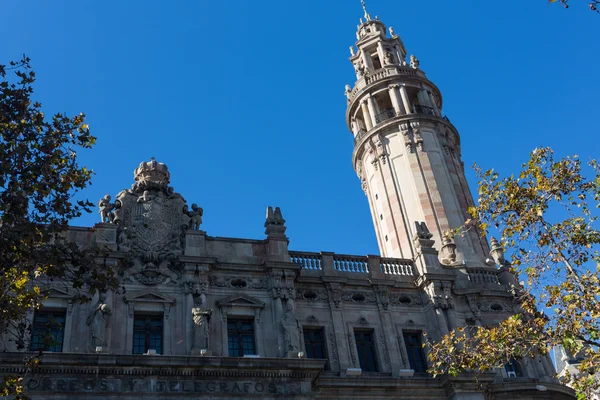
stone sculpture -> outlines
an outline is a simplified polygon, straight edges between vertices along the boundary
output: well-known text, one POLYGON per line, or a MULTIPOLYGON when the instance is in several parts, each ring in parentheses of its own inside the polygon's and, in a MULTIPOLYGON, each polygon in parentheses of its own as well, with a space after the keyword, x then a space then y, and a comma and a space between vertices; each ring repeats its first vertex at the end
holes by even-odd
POLYGON ((389 32, 391 37, 395 37, 396 35, 394 28, 390 26, 389 28, 389 32))
POLYGON ((109 306, 106 302, 107 297, 105 293, 100 293, 97 304, 94 307, 88 316, 86 323, 90 328, 91 334, 91 350, 95 351, 97 347, 106 347, 105 334, 108 316, 111 315, 111 310, 109 306))
POLYGON ((411 55, 410 58, 410 66, 414 69, 418 69, 420 64, 419 60, 417 59, 415 55, 411 55))
POLYGON ((384 61, 386 65, 390 65, 394 64, 394 58, 392 53, 388 48, 385 52, 384 57, 384 61))
POLYGON ((111 198, 110 194, 106 194, 98 203, 99 211, 101 218, 101 223, 108 223, 112 222, 113 218, 112 211, 115 206, 110 202, 111 198))
MULTIPOLYGON (((119 226, 118 237, 118 249, 127 253, 122 272, 124 280, 134 280, 146 285, 166 284, 178 280, 181 273, 181 264, 178 257, 183 254, 183 244, 185 237, 185 231, 190 225, 190 217, 185 207, 185 200, 170 185, 170 174, 166 165, 153 159, 148 162, 142 162, 134 173, 135 182, 130 190, 123 190, 117 196, 114 207, 113 222, 119 226)), ((201 221, 198 214, 196 221, 198 227, 201 221)), ((195 213, 201 213, 198 208, 195 213)))
POLYGON ((190 218, 190 224, 189 228, 193 230, 199 230, 202 222, 203 210, 202 208, 198 207, 196 203, 192 204, 192 211, 191 211, 187 213, 190 218))
POLYGON ((283 316, 282 321, 282 326, 284 331, 284 335, 285 347, 286 352, 295 352, 299 351, 300 345, 299 323, 294 314, 294 307, 292 302, 288 301, 286 307, 286 311, 283 316))
POLYGON ((349 100, 352 90, 350 86, 351 85, 346 84, 345 87, 345 91, 344 93, 349 100))
POLYGON ((355 56, 355 51, 354 46, 350 46, 349 48, 350 50, 351 56, 355 56))
POLYGON ((209 340, 210 328, 209 324, 212 313, 212 309, 205 309, 198 307, 194 307, 192 310, 192 316, 194 324, 194 343, 192 349, 192 355, 200 355, 202 350, 208 349, 209 345, 209 340))
POLYGON ((439 258, 441 263, 448 266, 453 264, 456 260, 456 245, 453 241, 446 233, 442 239, 442 246, 440 250, 439 258))

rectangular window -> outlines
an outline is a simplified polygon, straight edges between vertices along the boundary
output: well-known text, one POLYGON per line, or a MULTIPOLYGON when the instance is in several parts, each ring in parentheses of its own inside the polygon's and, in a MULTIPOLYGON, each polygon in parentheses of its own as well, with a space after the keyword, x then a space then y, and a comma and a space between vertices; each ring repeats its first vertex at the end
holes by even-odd
POLYGON ((31 351, 35 351, 44 350, 42 351, 62 352, 66 314, 64 311, 35 311, 32 329, 31 351))
POLYGON ((304 339, 306 358, 326 359, 327 358, 324 332, 323 328, 303 328, 304 339))
POLYGON ((427 366, 423 350, 420 332, 404 332, 403 336, 409 362, 411 370, 412 369, 417 373, 425 373, 427 369, 427 366))
POLYGON ((133 354, 143 354, 148 352, 148 350, 155 350, 157 354, 162 354, 163 346, 163 319, 162 315, 135 315, 134 319, 133 340, 133 354))
POLYGON ((364 371, 377 371, 376 360, 375 346, 374 335, 372 330, 367 331, 365 330, 355 330, 355 340, 360 364, 360 368, 364 371))
POLYGON ((254 339, 254 321, 251 319, 229 319, 227 323, 228 335, 228 352, 230 357, 242 357, 245 355, 252 355, 256 354, 254 339))

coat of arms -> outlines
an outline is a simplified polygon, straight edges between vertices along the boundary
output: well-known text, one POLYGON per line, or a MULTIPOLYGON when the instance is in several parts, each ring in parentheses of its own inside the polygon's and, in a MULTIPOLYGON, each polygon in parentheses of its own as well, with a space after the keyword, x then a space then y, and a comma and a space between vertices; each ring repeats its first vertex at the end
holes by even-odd
POLYGON ((183 247, 185 232, 189 228, 198 229, 201 223, 202 209, 194 204, 190 213, 183 197, 174 191, 173 187, 169 186, 170 175, 166 166, 153 158, 150 162, 141 163, 134 173, 136 182, 130 190, 125 190, 119 193, 114 204, 109 203, 110 196, 106 196, 99 203, 102 218, 119 225, 119 250, 127 252, 129 262, 124 271, 124 279, 134 279, 142 284, 152 285, 163 283, 175 282, 180 274, 179 256, 183 254, 183 247))

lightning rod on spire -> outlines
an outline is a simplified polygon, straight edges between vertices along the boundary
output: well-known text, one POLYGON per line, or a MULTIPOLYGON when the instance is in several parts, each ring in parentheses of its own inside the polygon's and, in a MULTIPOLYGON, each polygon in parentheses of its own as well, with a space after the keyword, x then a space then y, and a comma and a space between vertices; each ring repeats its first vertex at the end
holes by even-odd
POLYGON ((361 4, 364 11, 364 16, 367 21, 369 21, 372 19, 367 11, 365 0, 361 0, 361 4))

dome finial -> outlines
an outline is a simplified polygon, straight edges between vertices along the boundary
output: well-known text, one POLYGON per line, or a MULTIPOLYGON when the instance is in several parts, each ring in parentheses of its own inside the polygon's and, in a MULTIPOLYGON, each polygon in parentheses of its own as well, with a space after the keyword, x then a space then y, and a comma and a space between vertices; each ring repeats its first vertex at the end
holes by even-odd
POLYGON ((367 20, 365 21, 370 21, 371 19, 371 17, 367 11, 365 0, 361 0, 362 7, 364 11, 364 18, 367 20))

